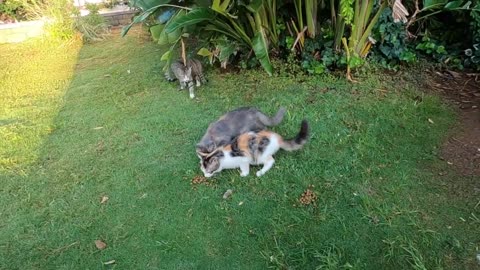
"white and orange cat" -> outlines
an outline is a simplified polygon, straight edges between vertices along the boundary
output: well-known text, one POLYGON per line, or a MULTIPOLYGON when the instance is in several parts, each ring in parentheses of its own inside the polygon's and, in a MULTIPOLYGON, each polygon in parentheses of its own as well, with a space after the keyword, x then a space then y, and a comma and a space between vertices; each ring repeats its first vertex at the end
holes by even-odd
POLYGON ((299 150, 306 143, 308 138, 309 128, 307 121, 303 119, 299 133, 295 138, 289 140, 285 140, 278 134, 270 131, 250 132, 244 133, 237 137, 229 144, 218 148, 207 156, 202 157, 200 163, 201 169, 205 177, 210 177, 224 169, 229 169, 240 168, 242 177, 249 175, 250 165, 259 165, 263 164, 263 168, 255 174, 259 177, 263 175, 272 168, 275 162, 273 156, 279 149, 283 149, 287 151, 299 150))

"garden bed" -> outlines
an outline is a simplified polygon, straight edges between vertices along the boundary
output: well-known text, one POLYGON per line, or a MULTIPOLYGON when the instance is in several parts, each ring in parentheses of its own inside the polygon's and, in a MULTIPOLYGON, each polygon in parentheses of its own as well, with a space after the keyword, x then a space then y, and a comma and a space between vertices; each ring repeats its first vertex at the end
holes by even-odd
MULTIPOLYGON (((12 23, 0 24, 0 44, 5 43, 17 43, 22 42, 30 38, 42 36, 45 32, 44 27, 47 21, 43 20, 37 20, 33 21, 29 21, 12 23)), ((111 26, 121 26, 129 24, 132 18, 137 11, 126 6, 118 6, 111 9, 103 9, 98 12, 105 18, 107 24, 111 26)), ((80 10, 81 17, 88 15, 88 10, 80 10)))

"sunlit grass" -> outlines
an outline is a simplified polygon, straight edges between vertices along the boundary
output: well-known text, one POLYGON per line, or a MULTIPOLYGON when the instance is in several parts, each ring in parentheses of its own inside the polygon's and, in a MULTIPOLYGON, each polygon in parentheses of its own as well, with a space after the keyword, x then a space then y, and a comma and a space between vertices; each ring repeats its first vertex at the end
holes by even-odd
POLYGON ((197 91, 198 100, 189 100, 188 93, 177 91, 177 85, 166 83, 159 67, 161 51, 137 29, 123 39, 116 36, 104 42, 83 46, 77 58, 78 46, 42 50, 36 58, 29 55, 34 46, 3 46, 15 59, 6 56, 5 61, 22 64, 1 67, 1 130, 0 245, 0 269, 96 269, 112 259, 120 269, 264 269, 268 267, 283 269, 330 269, 353 268, 358 269, 463 268, 474 264, 472 252, 478 243, 474 224, 463 224, 456 215, 469 215, 463 201, 447 201, 443 191, 436 189, 430 180, 437 174, 425 169, 427 165, 440 166, 436 159, 437 148, 454 120, 454 114, 436 98, 419 92, 410 84, 399 87, 391 79, 373 74, 363 77, 363 84, 353 85, 332 76, 310 77, 267 76, 259 71, 246 71, 239 74, 222 74, 216 71, 208 72, 209 84, 197 91), (304 150, 290 153, 280 152, 274 167, 262 177, 240 178, 238 170, 224 171, 208 185, 191 186, 191 178, 201 174, 193 147, 210 123, 229 109, 252 104, 271 115, 282 105, 288 108, 287 116, 275 131, 288 137, 295 134, 302 118, 311 123, 311 138, 304 150), (297 200, 308 187, 318 196, 315 205, 303 206, 297 200), (98 251, 93 242, 102 239, 107 245, 106 250, 98 251), (230 200, 223 200, 222 195, 228 189, 235 190, 230 200), (110 197, 106 204, 99 204, 102 196, 110 197), (435 211, 448 208, 456 211, 435 211))
POLYGON ((61 106, 62 98, 66 91, 72 78, 78 53, 82 45, 77 42, 71 42, 67 44, 60 44, 53 42, 35 40, 27 43, 16 45, 0 45, 0 102, 0 172, 4 172, 26 169, 25 165, 30 164, 37 159, 37 149, 44 138, 52 131, 53 119, 61 106))

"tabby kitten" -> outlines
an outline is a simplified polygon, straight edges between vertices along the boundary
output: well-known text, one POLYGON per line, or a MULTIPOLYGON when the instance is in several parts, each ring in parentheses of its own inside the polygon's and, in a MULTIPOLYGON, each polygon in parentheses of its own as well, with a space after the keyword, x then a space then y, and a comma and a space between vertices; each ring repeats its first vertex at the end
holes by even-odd
POLYGON ((266 126, 273 126, 277 125, 281 122, 286 111, 286 109, 282 107, 280 108, 274 117, 269 117, 259 110, 252 107, 242 107, 227 113, 221 117, 215 122, 211 123, 201 140, 196 146, 197 155, 201 158, 208 155, 218 147, 228 144, 232 139, 241 134, 251 131, 259 131, 265 129, 266 126))
POLYGON ((180 90, 182 90, 188 86, 190 98, 194 99, 194 81, 197 87, 201 86, 201 83, 206 83, 206 79, 203 73, 203 69, 202 65, 200 61, 196 59, 187 59, 186 65, 183 64, 183 61, 179 60, 175 61, 171 64, 169 69, 165 72, 165 76, 168 81, 173 81, 178 78, 180 85, 180 90), (173 72, 174 78, 172 75, 173 72))
POLYGON ((283 149, 287 151, 299 150, 306 143, 308 138, 309 128, 307 121, 303 119, 299 133, 295 138, 288 140, 284 140, 279 134, 269 131, 251 132, 245 133, 233 140, 231 144, 219 148, 204 158, 200 163, 201 169, 205 177, 210 177, 224 169, 240 168, 242 177, 247 176, 249 172, 250 165, 258 165, 263 164, 263 168, 255 173, 259 177, 263 175, 271 169, 275 161, 273 156, 279 149, 283 149))

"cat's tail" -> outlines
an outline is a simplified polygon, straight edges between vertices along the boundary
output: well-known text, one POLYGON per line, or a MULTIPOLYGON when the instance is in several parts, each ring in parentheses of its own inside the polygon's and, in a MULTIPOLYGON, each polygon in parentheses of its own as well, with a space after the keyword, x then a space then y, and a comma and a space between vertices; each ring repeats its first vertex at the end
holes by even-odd
POLYGON ((301 149, 306 142, 307 142, 309 134, 309 126, 307 121, 303 120, 301 124, 301 127, 299 132, 296 137, 289 140, 284 140, 280 142, 280 148, 281 148, 287 151, 292 151, 301 149))
POLYGON ((275 126, 279 124, 283 119, 284 115, 286 111, 286 108, 282 107, 278 110, 278 111, 275 116, 271 118, 260 112, 258 112, 258 117, 260 121, 263 124, 267 126, 275 126))

